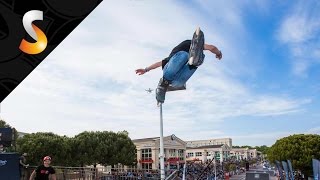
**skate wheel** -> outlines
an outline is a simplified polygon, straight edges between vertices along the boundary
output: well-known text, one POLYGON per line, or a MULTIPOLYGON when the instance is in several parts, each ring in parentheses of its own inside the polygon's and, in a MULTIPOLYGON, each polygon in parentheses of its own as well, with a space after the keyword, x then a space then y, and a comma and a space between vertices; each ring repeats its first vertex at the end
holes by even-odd
POLYGON ((196 30, 196 35, 198 36, 200 33, 200 28, 199 26, 196 30))
POLYGON ((193 61, 194 57, 190 57, 188 63, 189 65, 193 65, 193 61))

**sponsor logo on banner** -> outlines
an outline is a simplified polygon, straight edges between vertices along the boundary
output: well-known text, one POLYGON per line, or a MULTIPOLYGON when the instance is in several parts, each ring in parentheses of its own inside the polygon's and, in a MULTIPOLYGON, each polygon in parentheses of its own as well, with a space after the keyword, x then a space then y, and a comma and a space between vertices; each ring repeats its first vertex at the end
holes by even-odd
POLYGON ((7 162, 7 160, 0 160, 0 166, 5 166, 7 162))

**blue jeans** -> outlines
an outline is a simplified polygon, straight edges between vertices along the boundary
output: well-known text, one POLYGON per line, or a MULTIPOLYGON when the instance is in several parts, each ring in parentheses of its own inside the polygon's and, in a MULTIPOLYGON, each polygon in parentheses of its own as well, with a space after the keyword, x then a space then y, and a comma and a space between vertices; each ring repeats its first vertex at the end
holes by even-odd
POLYGON ((190 66, 188 64, 188 53, 184 51, 180 51, 175 54, 175 55, 171 57, 169 61, 165 66, 163 70, 163 77, 170 82, 171 86, 176 87, 180 87, 184 86, 187 81, 193 74, 196 70, 197 69, 196 67, 190 68, 190 66))

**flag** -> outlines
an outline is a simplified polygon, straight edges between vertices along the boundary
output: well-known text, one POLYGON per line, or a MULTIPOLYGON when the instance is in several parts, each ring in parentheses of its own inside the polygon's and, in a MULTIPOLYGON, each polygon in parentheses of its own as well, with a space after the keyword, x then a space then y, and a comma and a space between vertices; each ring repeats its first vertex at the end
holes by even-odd
POLYGON ((288 165, 290 174, 291 176, 291 180, 294 180, 294 172, 291 161, 289 160, 287 160, 288 165))
POLYGON ((289 180, 288 166, 286 161, 282 161, 282 165, 286 176, 286 178, 284 179, 289 180))
POLYGON ((275 163, 276 161, 277 170, 278 168, 279 175, 281 179, 282 180, 284 180, 283 173, 283 171, 281 167, 280 162, 276 160, 275 163))
POLYGON ((315 159, 312 159, 313 168, 314 180, 319 180, 319 164, 320 164, 319 160, 315 159))

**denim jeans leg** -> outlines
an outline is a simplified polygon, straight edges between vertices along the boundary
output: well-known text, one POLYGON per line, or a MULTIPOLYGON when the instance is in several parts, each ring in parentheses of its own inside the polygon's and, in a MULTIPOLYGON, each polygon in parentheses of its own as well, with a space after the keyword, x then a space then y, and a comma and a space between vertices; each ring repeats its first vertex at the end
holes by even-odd
POLYGON ((176 78, 177 75, 186 64, 187 64, 188 60, 188 53, 184 51, 179 51, 172 57, 171 57, 169 61, 165 66, 163 70, 163 77, 167 80, 171 82, 172 81, 176 78))
POLYGON ((175 78, 171 83, 172 86, 175 87, 181 87, 185 85, 185 84, 188 80, 193 74, 197 69, 197 67, 192 67, 192 68, 187 64, 185 64, 182 69, 178 72, 175 78))

